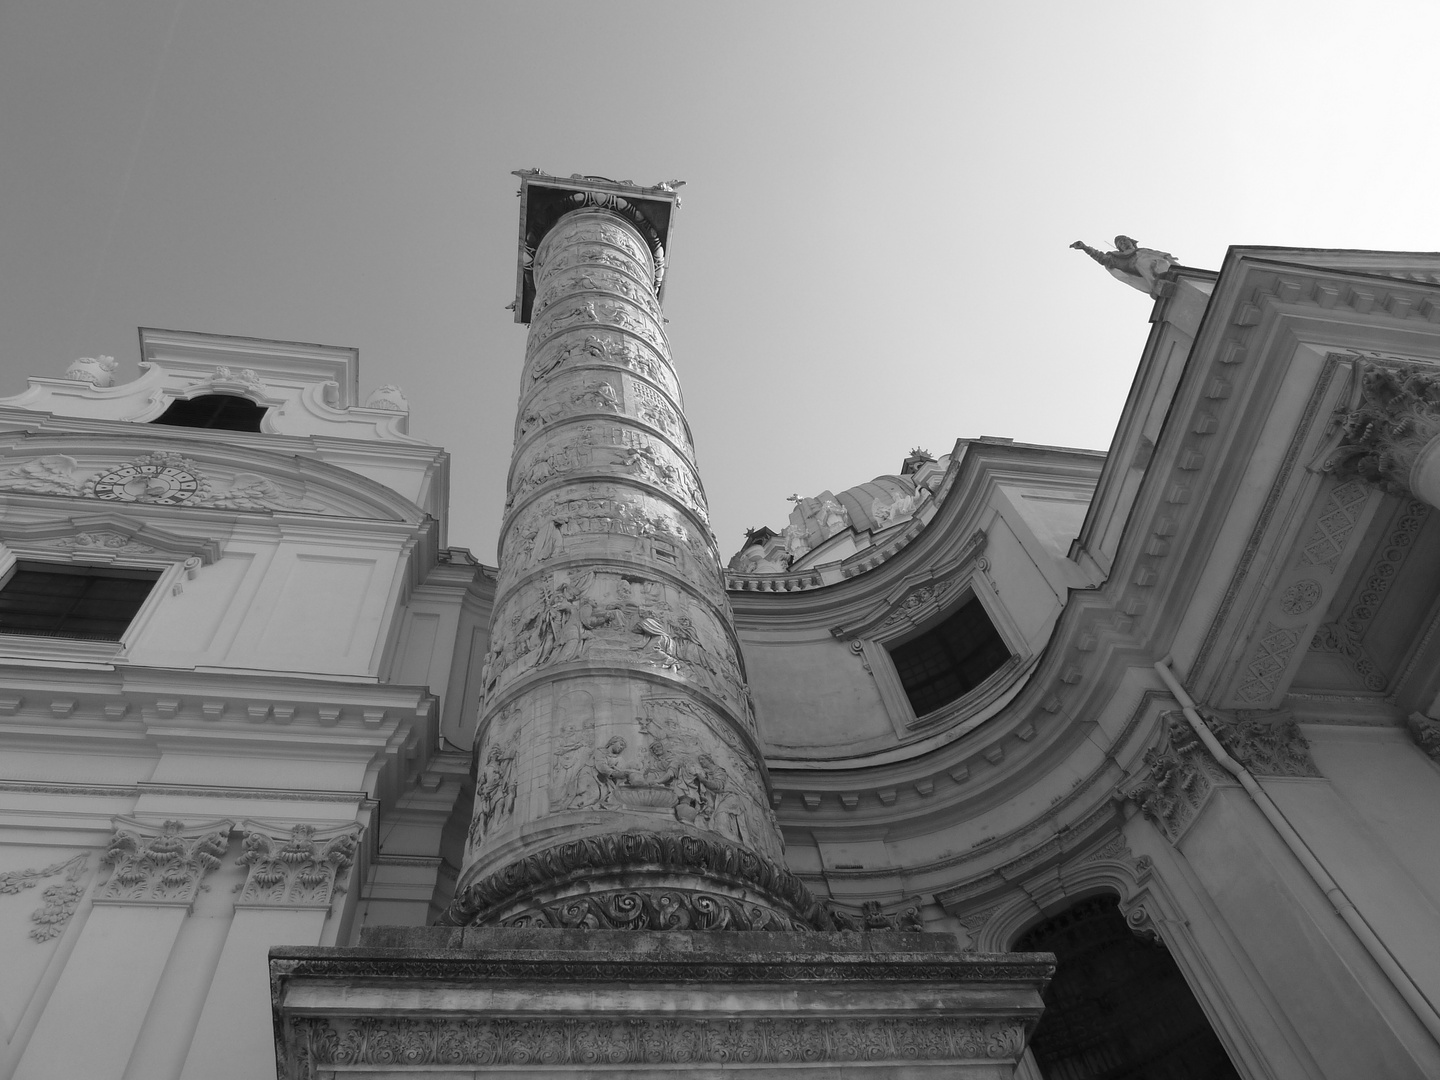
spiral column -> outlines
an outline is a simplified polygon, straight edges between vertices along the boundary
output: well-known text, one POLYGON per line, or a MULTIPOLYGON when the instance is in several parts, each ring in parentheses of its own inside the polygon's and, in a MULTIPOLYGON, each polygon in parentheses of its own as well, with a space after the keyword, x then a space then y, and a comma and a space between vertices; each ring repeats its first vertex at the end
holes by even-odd
POLYGON ((660 308, 669 224, 678 200, 670 190, 522 173, 522 253, 516 317, 530 323, 500 546, 500 569, 477 737, 477 791, 466 856, 448 921, 469 925, 627 929, 807 929, 818 918, 810 895, 784 867, 741 659, 660 308))

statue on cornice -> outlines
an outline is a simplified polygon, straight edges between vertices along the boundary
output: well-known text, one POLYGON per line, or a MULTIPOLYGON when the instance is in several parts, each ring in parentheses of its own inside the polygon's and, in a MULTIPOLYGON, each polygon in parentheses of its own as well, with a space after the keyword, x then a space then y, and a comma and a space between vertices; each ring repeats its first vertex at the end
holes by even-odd
POLYGON ((1069 246, 1084 252, 1107 269, 1117 279, 1153 297, 1158 295, 1162 276, 1179 261, 1172 255, 1159 250, 1140 247, 1134 239, 1124 235, 1117 235, 1114 240, 1116 251, 1102 252, 1078 240, 1069 246))

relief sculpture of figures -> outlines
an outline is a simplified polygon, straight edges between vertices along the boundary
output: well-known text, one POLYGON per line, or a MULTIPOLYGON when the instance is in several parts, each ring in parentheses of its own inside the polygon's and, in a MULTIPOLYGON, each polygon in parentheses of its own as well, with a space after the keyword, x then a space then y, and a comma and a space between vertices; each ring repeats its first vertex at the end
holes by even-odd
POLYGON ((1151 296, 1157 296, 1161 279, 1178 260, 1167 252, 1141 247, 1130 236, 1118 235, 1114 240, 1116 251, 1102 252, 1078 240, 1070 244, 1071 248, 1083 251, 1121 281, 1151 296))
POLYGON ((474 815, 470 829, 470 839, 472 846, 479 843, 513 813, 518 786, 514 777, 515 751, 511 746, 490 745, 485 764, 477 780, 474 815))
POLYGON ((602 746, 591 749, 583 742, 568 742, 557 751, 557 767, 564 770, 566 774, 558 795, 551 803, 558 809, 571 810, 593 808, 613 809, 619 807, 615 795, 616 788, 641 781, 641 772, 626 765, 624 759, 628 744, 622 736, 614 735, 602 746))

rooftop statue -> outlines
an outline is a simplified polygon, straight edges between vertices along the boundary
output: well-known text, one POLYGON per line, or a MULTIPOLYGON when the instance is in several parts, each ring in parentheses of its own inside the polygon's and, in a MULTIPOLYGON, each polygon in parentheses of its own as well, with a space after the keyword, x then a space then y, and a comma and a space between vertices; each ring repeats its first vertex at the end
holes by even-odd
POLYGON ((1158 295, 1160 279, 1178 260, 1171 254, 1158 250, 1140 247, 1134 239, 1121 234, 1114 239, 1116 251, 1102 252, 1077 240, 1069 246, 1084 252, 1107 269, 1116 278, 1152 297, 1158 295))

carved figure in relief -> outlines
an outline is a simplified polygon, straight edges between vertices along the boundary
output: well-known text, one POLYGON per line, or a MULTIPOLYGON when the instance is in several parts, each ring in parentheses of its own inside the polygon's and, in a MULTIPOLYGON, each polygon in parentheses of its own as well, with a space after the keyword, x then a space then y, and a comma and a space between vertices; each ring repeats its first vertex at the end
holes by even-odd
POLYGON ((786 549, 792 561, 798 559, 831 537, 851 527, 849 514, 828 489, 816 497, 802 498, 797 495, 788 496, 787 500, 796 504, 790 515, 790 523, 783 532, 786 549))
POLYGON ((696 780, 700 806, 696 823, 742 843, 750 843, 748 831, 743 824, 745 817, 742 798, 731 786, 730 774, 707 754, 701 754, 697 760, 698 768, 696 780))
POLYGON ((1178 261, 1173 255, 1159 250, 1140 247, 1134 239, 1124 235, 1117 235, 1114 240, 1116 251, 1102 252, 1078 240, 1069 247, 1082 251, 1108 270, 1113 276, 1134 288, 1153 296, 1157 295, 1161 277, 1178 261))
POLYGON ((573 790, 568 793, 564 807, 568 809, 582 809, 592 807, 614 809, 619 807, 615 794, 617 786, 629 785, 641 779, 639 772, 623 762, 628 743, 622 736, 614 735, 602 746, 594 749, 577 770, 573 790))
POLYGON ((576 659, 584 652, 591 635, 590 631, 583 623, 576 593, 569 582, 561 582, 542 593, 541 603, 542 607, 540 647, 535 666, 540 667, 552 663, 561 663, 576 659))
POLYGON ((882 528, 902 521, 913 516, 925 496, 923 490, 911 495, 898 495, 888 503, 877 503, 872 506, 870 514, 875 523, 882 528))
POLYGON ((486 763, 477 780, 474 815, 470 829, 471 845, 478 845, 510 816, 514 809, 517 792, 517 783, 514 777, 514 768, 516 752, 513 746, 492 744, 487 754, 486 763))
POLYGON ((49 455, 0 470, 0 489, 45 494, 78 495, 81 483, 73 474, 79 462, 69 455, 49 455))

